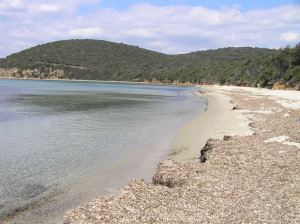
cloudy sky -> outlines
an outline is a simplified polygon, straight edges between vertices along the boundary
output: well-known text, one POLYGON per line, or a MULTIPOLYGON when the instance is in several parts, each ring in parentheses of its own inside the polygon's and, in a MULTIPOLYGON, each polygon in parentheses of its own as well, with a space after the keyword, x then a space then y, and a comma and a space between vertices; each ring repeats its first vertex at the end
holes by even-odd
POLYGON ((300 40, 300 0, 248 0, 221 0, 217 1, 201 0, 146 0, 142 1, 136 0, 17 0, 0 0, 0 58, 36 45, 58 40, 75 39, 95 39, 126 43, 161 52, 171 54, 183 53, 207 49, 213 49, 232 46, 244 46, 278 48, 288 45, 295 46, 300 40))

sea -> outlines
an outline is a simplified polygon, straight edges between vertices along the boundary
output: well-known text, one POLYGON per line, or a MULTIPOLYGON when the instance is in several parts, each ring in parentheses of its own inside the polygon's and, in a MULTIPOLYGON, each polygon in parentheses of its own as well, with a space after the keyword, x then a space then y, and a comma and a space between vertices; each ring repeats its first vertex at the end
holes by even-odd
POLYGON ((172 149, 172 143, 183 125, 190 121, 206 109, 207 100, 193 94, 199 89, 191 86, 183 86, 109 82, 69 81, 29 80, 14 80, 0 79, 0 220, 9 217, 14 217, 27 223, 60 223, 65 212, 70 209, 85 203, 94 197, 114 193, 121 187, 129 182, 131 178, 142 178, 150 182, 158 163, 166 158, 172 149), (53 205, 47 209, 49 203, 53 205))

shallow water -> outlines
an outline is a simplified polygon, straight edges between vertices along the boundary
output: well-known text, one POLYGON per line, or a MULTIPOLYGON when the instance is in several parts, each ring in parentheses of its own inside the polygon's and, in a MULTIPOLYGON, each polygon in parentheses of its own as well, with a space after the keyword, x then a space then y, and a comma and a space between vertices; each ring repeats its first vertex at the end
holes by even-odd
MULTIPOLYGON (((198 89, 191 87, 114 83, 17 80, 0 80, 0 217, 21 209, 33 204, 40 203, 102 173, 107 173, 125 163, 140 153, 150 153, 151 147, 164 147, 162 154, 170 149, 173 138, 183 124, 205 110, 205 100, 191 94, 198 89)), ((142 166, 136 169, 143 169, 142 166)))

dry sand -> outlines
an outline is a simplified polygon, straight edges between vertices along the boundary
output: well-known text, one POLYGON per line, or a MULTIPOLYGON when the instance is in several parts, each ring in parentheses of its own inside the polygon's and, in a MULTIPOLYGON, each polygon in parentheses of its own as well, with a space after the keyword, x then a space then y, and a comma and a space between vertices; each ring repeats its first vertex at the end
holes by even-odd
POLYGON ((226 135, 250 135, 253 133, 248 126, 248 119, 238 110, 233 110, 234 105, 230 101, 230 97, 220 93, 218 90, 206 87, 198 95, 206 97, 209 105, 206 111, 184 126, 176 138, 174 143, 173 150, 169 157, 169 158, 178 162, 182 162, 196 160, 199 158, 199 150, 204 147, 205 143, 209 138, 222 139, 226 135))
MULTIPOLYGON (((185 163, 179 163, 172 160, 167 160, 160 163, 151 183, 140 180, 133 180, 116 194, 105 197, 97 198, 86 204, 68 212, 65 217, 64 223, 300 223, 300 173, 299 166, 300 156, 299 152, 300 136, 300 92, 292 91, 272 91, 260 89, 214 86, 216 87, 204 87, 210 92, 203 94, 208 96, 220 94, 230 98, 236 109, 247 119, 253 133, 252 135, 226 137, 222 139, 209 139, 201 152, 204 163, 193 159, 196 155, 196 151, 190 154, 183 151, 178 151, 184 155, 181 160, 193 160, 185 163)), ((203 130, 209 130, 208 126, 201 129, 195 125, 195 129, 191 129, 193 125, 189 124, 182 130, 183 135, 188 136, 188 132, 200 130, 198 137, 203 135, 203 130)), ((190 141, 197 141, 191 143, 187 140, 180 140, 191 150, 201 144, 197 137, 192 137, 190 141)), ((223 132, 216 128, 218 137, 223 132)), ((227 136, 232 129, 225 129, 227 136)), ((210 120, 209 113, 205 115, 210 120)), ((226 116, 232 119, 231 115, 226 116)), ((215 125, 221 124, 218 121, 215 125)), ((200 154, 200 147, 197 152, 200 154)), ((213 102, 211 100, 209 108, 213 102)))

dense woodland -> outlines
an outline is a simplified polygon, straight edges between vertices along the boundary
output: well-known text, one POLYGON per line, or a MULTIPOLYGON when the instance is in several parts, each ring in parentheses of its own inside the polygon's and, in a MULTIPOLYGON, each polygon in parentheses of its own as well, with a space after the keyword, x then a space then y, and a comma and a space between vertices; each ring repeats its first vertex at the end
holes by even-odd
POLYGON ((8 56, 4 59, 0 59, 0 69, 2 69, 2 76, 5 76, 5 72, 10 69, 10 77, 23 78, 38 78, 45 79, 49 78, 68 79, 100 80, 133 81, 151 81, 187 83, 211 83, 245 85, 254 85, 259 84, 264 87, 271 87, 276 82, 284 83, 288 86, 299 86, 300 80, 300 44, 294 47, 288 47, 278 50, 274 50, 262 48, 238 47, 194 52, 186 54, 170 55, 160 53, 125 44, 96 40, 67 40, 63 41, 58 41, 37 46, 8 56))

